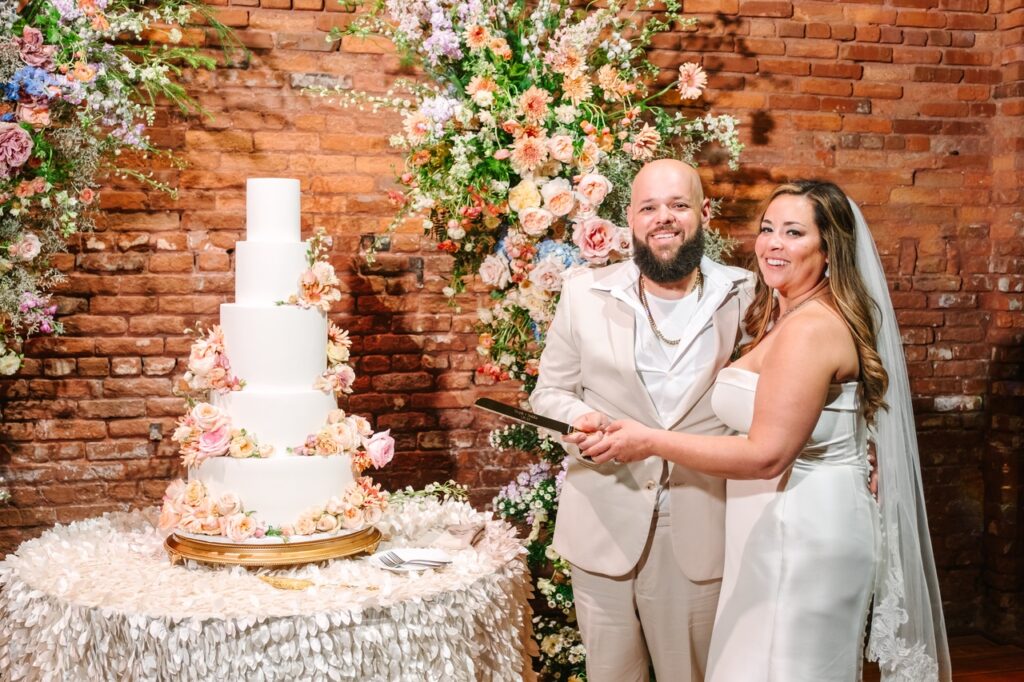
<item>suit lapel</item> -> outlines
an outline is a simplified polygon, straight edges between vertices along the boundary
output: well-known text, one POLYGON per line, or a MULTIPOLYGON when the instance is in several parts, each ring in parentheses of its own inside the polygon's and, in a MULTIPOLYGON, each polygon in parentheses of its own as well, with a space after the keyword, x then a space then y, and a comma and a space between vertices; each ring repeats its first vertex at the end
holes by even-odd
POLYGON ((658 424, 657 411, 646 388, 643 384, 637 371, 635 357, 635 329, 636 319, 633 309, 625 302, 608 293, 606 309, 607 336, 613 358, 619 360, 616 364, 622 377, 624 390, 627 394, 623 403, 624 411, 638 421, 649 424, 658 424))

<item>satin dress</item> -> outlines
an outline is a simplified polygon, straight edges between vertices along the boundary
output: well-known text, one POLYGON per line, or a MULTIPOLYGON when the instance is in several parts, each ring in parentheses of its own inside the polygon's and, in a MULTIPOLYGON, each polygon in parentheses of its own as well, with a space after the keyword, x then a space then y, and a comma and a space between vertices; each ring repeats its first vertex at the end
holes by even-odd
MULTIPOLYGON (((707 682, 844 682, 861 680, 866 621, 873 590, 880 537, 878 507, 868 488, 867 431, 856 381, 831 386, 824 408, 805 448, 787 472, 772 480, 728 480, 727 487, 725 564, 720 598, 710 647, 707 682)), ((750 431, 758 374, 731 366, 720 371, 713 390, 712 406, 719 419, 742 434, 750 431)))

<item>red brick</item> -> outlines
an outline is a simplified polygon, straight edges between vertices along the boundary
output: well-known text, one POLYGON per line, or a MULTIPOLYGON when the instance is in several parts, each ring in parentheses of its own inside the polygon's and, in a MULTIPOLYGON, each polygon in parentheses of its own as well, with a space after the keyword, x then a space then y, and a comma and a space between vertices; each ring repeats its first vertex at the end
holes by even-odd
POLYGON ((856 61, 892 62, 892 48, 873 45, 857 44, 841 45, 839 53, 840 58, 856 61))

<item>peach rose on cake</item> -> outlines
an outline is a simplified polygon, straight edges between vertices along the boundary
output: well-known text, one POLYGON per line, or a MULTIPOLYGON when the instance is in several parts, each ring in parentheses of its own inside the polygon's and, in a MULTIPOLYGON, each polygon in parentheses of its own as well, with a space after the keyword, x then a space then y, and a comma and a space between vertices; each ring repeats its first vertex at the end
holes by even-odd
POLYGON ((337 530, 340 524, 337 518, 330 514, 323 514, 318 518, 316 525, 316 530, 329 533, 337 530))
POLYGON ((541 189, 541 194, 544 200, 544 207, 556 216, 565 216, 571 211, 575 203, 575 198, 573 194, 571 186, 568 180, 564 178, 557 178, 546 183, 541 189))
POLYGON ((227 420, 226 415, 218 408, 209 403, 202 402, 196 404, 192 409, 189 414, 195 427, 203 431, 211 431, 227 424, 227 420))
POLYGON ((368 420, 361 416, 357 415, 353 415, 349 417, 351 424, 360 435, 364 437, 370 436, 373 432, 372 428, 368 420))
POLYGON ((196 478, 188 482, 184 490, 181 498, 184 504, 192 508, 198 508, 206 500, 207 492, 204 484, 196 478))
POLYGON ((218 349, 215 345, 207 341, 201 339, 192 344, 188 364, 188 369, 194 374, 198 376, 204 376, 216 366, 218 349))
POLYGON ((364 523, 365 518, 361 509, 354 507, 348 507, 343 512, 340 518, 341 526, 346 529, 353 529, 361 527, 364 523))
POLYGON ((195 534, 202 534, 202 524, 201 519, 189 512, 187 512, 181 516, 178 526, 184 532, 195 534))
POLYGON ((216 513, 222 516, 230 516, 241 512, 242 508, 241 501, 235 493, 230 492, 226 492, 218 498, 214 505, 214 509, 216 513))
POLYGON ((228 517, 224 530, 224 535, 233 542, 242 542, 248 539, 254 535, 257 529, 257 525, 255 521, 251 516, 241 513, 237 513, 228 517))
POLYGON ((364 521, 370 525, 378 523, 381 519, 383 515, 383 511, 378 505, 369 505, 363 509, 364 521))
POLYGON ((350 420, 346 420, 328 426, 326 430, 332 435, 333 439, 342 451, 352 451, 357 449, 362 443, 362 438, 357 429, 350 420))
POLYGON ((294 533, 301 536, 312 535, 316 530, 316 525, 313 519, 305 513, 294 525, 294 533))

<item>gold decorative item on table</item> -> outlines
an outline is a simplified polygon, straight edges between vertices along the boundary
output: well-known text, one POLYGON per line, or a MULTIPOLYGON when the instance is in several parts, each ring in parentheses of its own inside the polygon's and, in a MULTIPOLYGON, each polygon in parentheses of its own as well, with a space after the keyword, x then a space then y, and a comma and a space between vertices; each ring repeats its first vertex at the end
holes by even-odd
POLYGON ((381 533, 375 527, 369 527, 356 532, 337 537, 301 542, 285 542, 278 544, 254 545, 213 542, 172 534, 166 538, 164 545, 172 564, 192 560, 205 563, 235 565, 250 567, 276 567, 320 562, 375 551, 381 539, 381 533))

